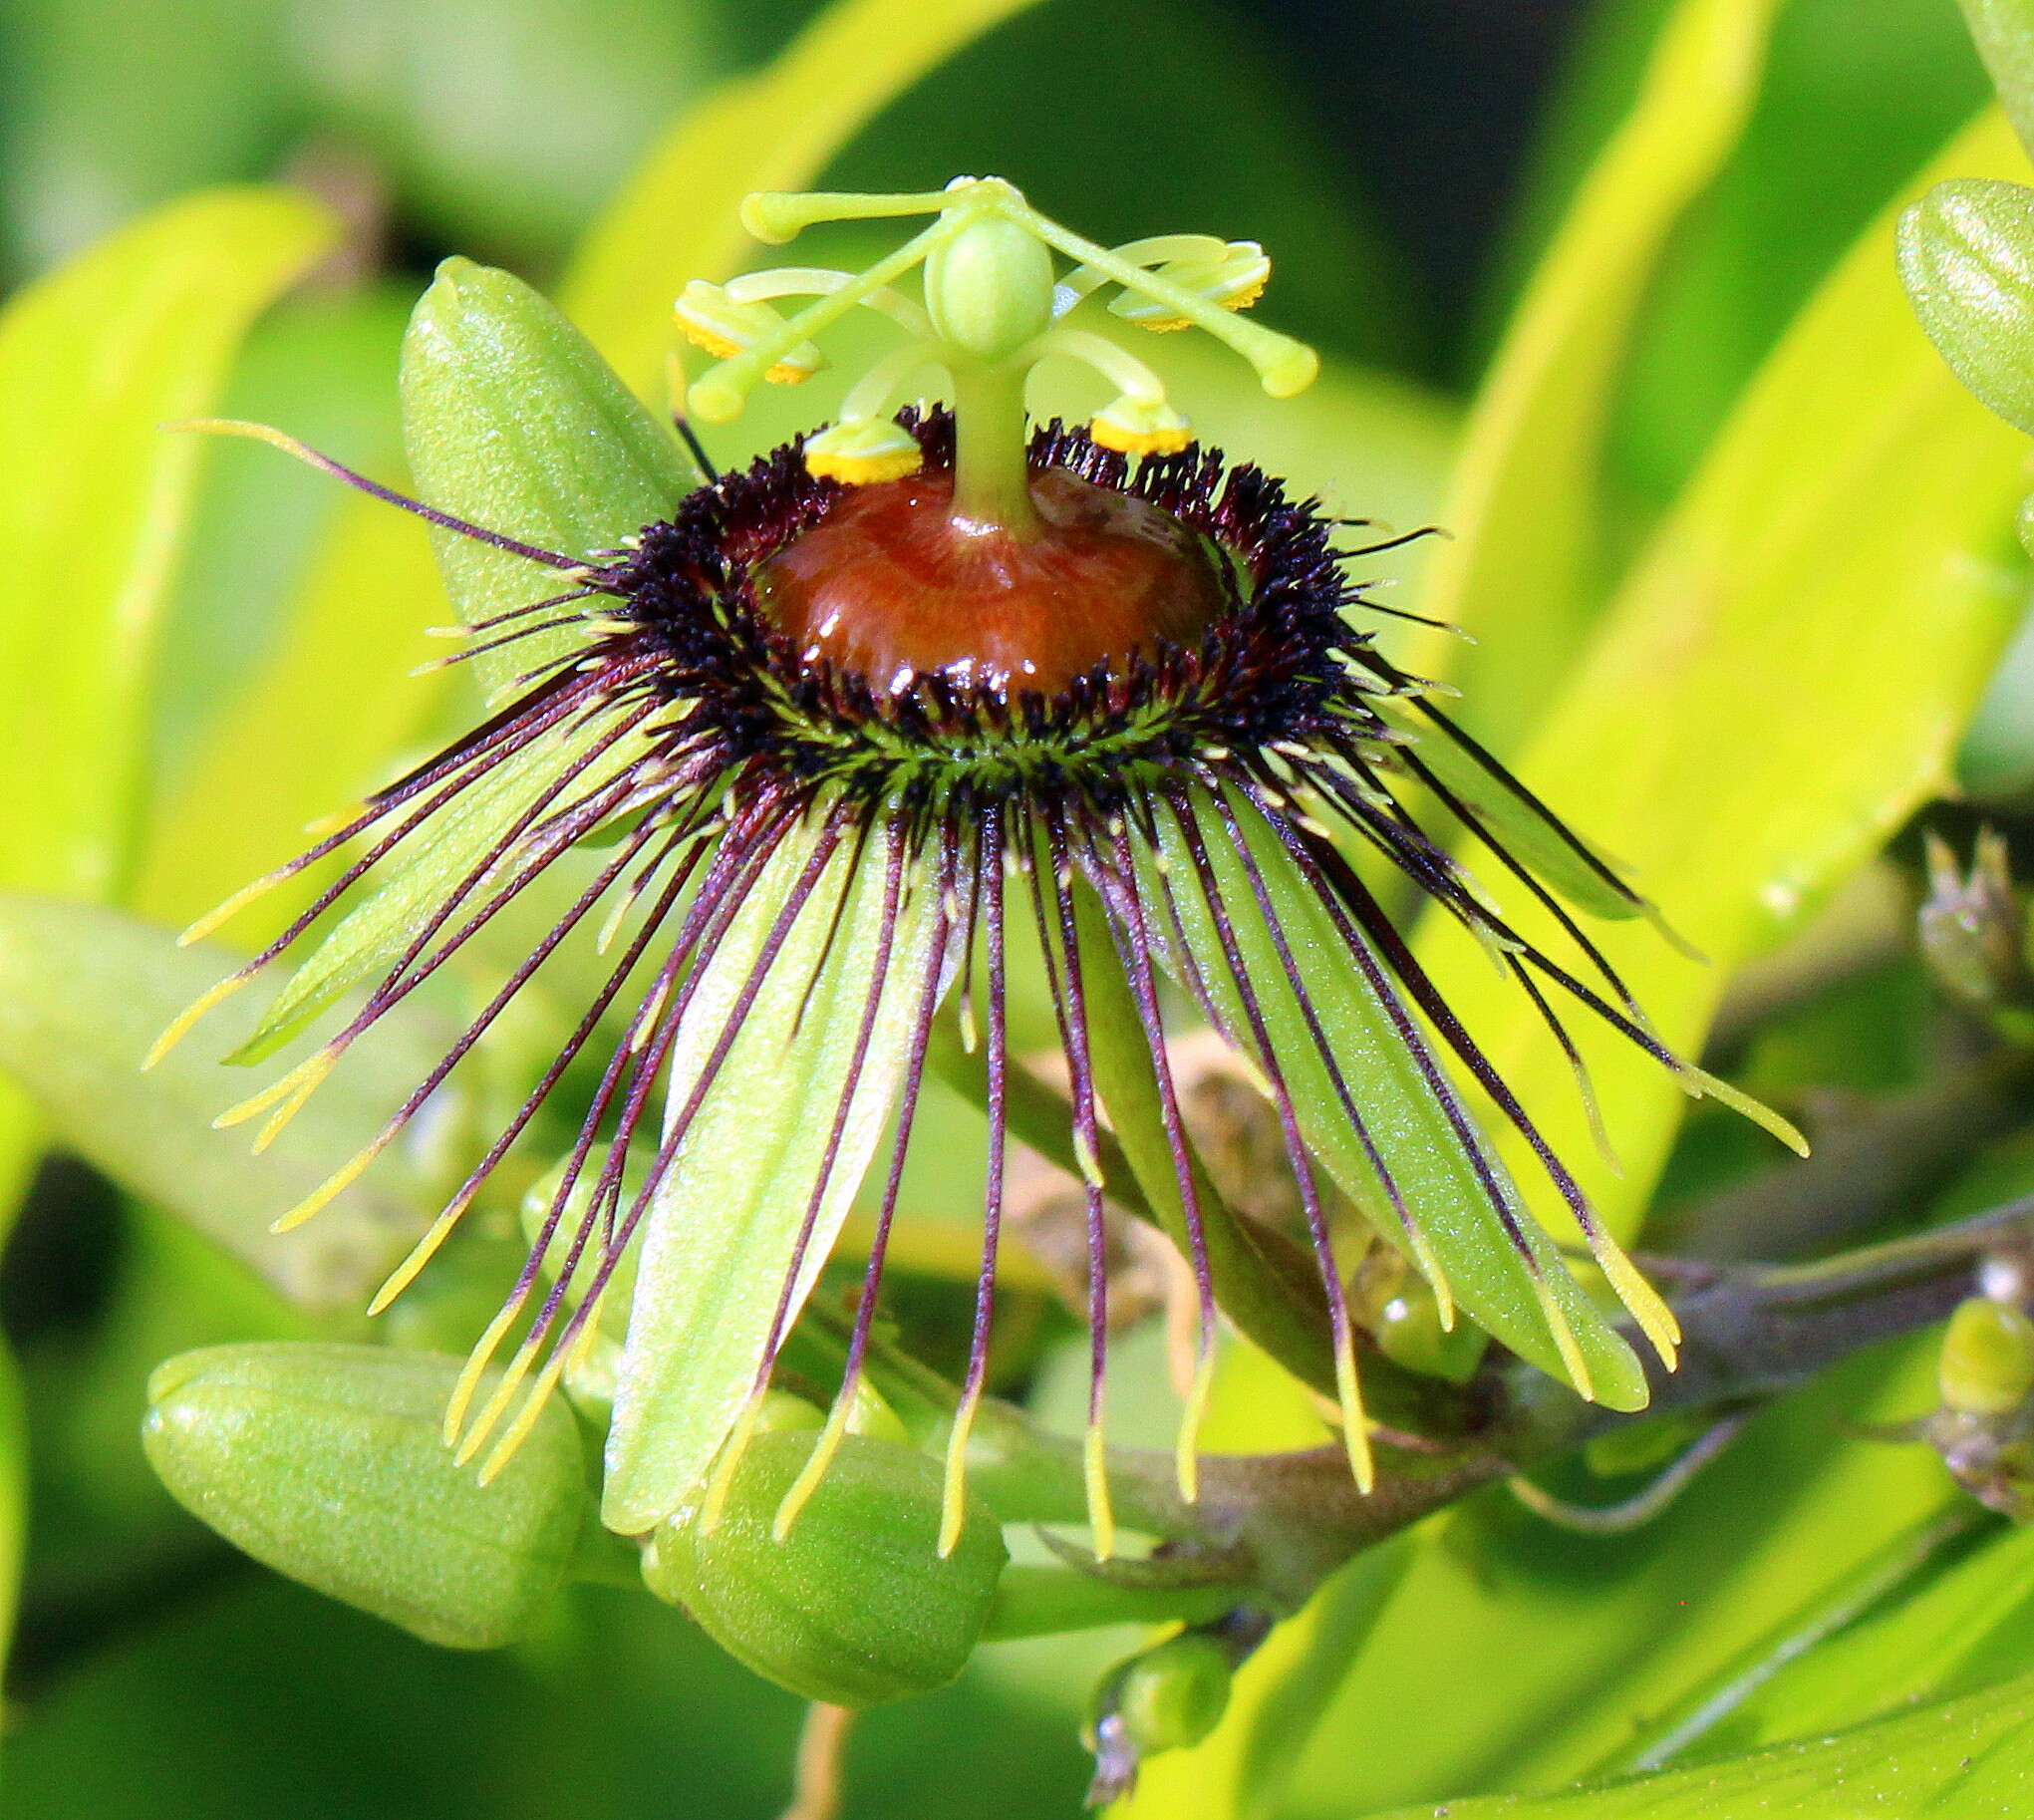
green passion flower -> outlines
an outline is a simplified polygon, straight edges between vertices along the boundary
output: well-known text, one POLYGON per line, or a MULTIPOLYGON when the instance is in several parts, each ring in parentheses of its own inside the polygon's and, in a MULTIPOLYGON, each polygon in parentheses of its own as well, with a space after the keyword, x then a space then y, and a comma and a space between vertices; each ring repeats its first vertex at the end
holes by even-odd
MULTIPOLYGON (((1104 331, 1197 326, 1225 341, 1281 397, 1312 380, 1312 352, 1240 316, 1269 272, 1260 248, 1191 234, 1098 247, 1037 214, 1005 182, 965 178, 925 196, 751 196, 742 218, 765 241, 819 220, 930 216, 925 229, 863 272, 785 269, 685 291, 680 326, 723 360, 690 388, 693 417, 725 422, 758 381, 796 382, 822 363, 817 336, 858 305, 890 316, 906 339, 853 386, 835 424, 740 470, 716 473, 613 550, 552 550, 395 495, 269 432, 249 428, 456 535, 555 574, 560 586, 473 625, 467 653, 537 652, 485 722, 395 783, 266 885, 333 854, 347 863, 306 912, 190 1016, 287 955, 341 908, 241 1059, 266 1055, 363 982, 366 1001, 308 1060, 225 1116, 285 1121, 345 1049, 576 848, 597 855, 592 877, 363 1154, 282 1223, 308 1217, 406 1127, 559 944, 589 921, 611 965, 555 1059, 375 1306, 410 1283, 588 1048, 605 1057, 572 1147, 547 1178, 530 1261, 452 1398, 446 1432, 490 1473, 514 1454, 558 1378, 595 1347, 602 1303, 628 1299, 606 1457, 604 1521, 639 1536, 684 1508, 710 1534, 770 1386, 773 1365, 871 1166, 885 1182, 840 1396, 780 1503, 784 1534, 849 1432, 927 1057, 954 1027, 986 1076, 987 1192, 973 1348, 946 1451, 941 1554, 961 1538, 969 1429, 982 1395, 1017 1081, 1008 1011, 1014 942, 1042 954, 1070 1085, 1065 1115, 1086 1198, 1092 1359, 1086 1476, 1097 1554, 1114 1545, 1103 1446, 1103 1151, 1110 1128, 1199 1285, 1199 1363, 1178 1449, 1188 1498, 1216 1338, 1215 1206, 1182 1117, 1165 1039, 1179 1003, 1196 1004, 1262 1080, 1298 1189, 1351 1470, 1367 1489, 1373 1470, 1357 1365, 1365 1347, 1329 1232, 1331 1182, 1425 1279, 1445 1330, 1461 1311, 1516 1354, 1615 1408, 1644 1404, 1645 1370, 1532 1216, 1464 1102, 1458 1067, 1528 1139, 1616 1295, 1667 1366, 1677 1328, 1385 915, 1374 860, 1468 925, 1558 1032, 1557 994, 1626 1035, 1696 1091, 1731 1092, 1666 1052, 1569 909, 1628 918, 1650 907, 1375 648, 1355 567, 1404 539, 1340 548, 1342 525, 1257 468, 1198 446, 1156 377, 1104 331), (1552 956, 1516 934, 1448 849, 1466 835, 1556 916, 1574 953, 1552 956), (1119 390, 1086 427, 1027 422, 1024 379, 1044 359, 1084 362, 1119 390), (894 408, 924 368, 944 373, 946 406, 894 408)), ((597 359, 553 313, 542 333, 597 359)))

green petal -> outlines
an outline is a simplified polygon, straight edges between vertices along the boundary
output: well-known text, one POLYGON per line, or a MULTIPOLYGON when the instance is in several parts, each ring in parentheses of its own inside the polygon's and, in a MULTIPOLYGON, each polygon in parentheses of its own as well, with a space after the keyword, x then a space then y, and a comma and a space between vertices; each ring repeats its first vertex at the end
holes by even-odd
POLYGON ((1898 234, 1899 270, 1908 298, 1935 348, 1959 378, 1987 407, 2023 432, 2034 434, 2034 188, 2002 180, 1960 179, 1935 185, 1901 217, 1898 234))
MULTIPOLYGON (((611 1530, 639 1534, 669 1514, 699 1485, 745 1403, 767 1353, 773 1319, 828 1142, 876 969, 885 902, 879 836, 856 869, 851 836, 829 863, 788 934, 650 1210, 616 1397, 603 1515, 611 1530)), ((801 1263, 789 1311, 793 1316, 816 1278, 881 1137, 907 1068, 911 1034, 939 920, 936 890, 918 880, 899 906, 879 1010, 834 1166, 801 1263)), ((682 1108, 792 888, 823 835, 815 824, 792 834, 769 863, 702 978, 673 1054, 670 1107, 682 1108)))
MULTIPOLYGON (((695 481, 670 433, 640 406, 585 338, 533 289, 509 274, 456 257, 445 261, 416 309, 404 347, 402 386, 406 449, 423 499, 478 525, 564 555, 583 557, 668 516, 695 481)), ((453 533, 433 533, 448 592, 464 620, 481 620, 563 590, 554 572, 453 533)), ((571 648, 577 635, 570 629, 517 642, 473 660, 484 682, 492 689, 571 648)))
MULTIPOLYGON (((1586 1296, 1481 1139, 1474 1153, 1450 1120, 1434 1081, 1439 1062, 1421 1063, 1304 875, 1256 811, 1238 802, 1237 819, 1335 1066, 1454 1301, 1515 1353, 1614 1409, 1638 1408, 1648 1399, 1643 1375, 1630 1350, 1586 1296), (1508 1233, 1475 1164, 1479 1152, 1530 1253, 1530 1263, 1508 1233), (1573 1341, 1573 1354, 1562 1345, 1561 1324, 1573 1341)), ((1416 1252, 1353 1126, 1307 1025, 1248 875, 1211 797, 1197 792, 1193 810, 1274 1050, 1308 1146, 1382 1234, 1412 1257, 1416 1252)), ((1247 1056, 1256 1052, 1242 1000, 1222 960, 1222 942, 1177 826, 1160 816, 1161 853, 1187 948, 1196 958, 1225 1029, 1247 1056)), ((1139 883, 1151 902, 1159 902, 1160 872, 1148 865, 1139 883)))

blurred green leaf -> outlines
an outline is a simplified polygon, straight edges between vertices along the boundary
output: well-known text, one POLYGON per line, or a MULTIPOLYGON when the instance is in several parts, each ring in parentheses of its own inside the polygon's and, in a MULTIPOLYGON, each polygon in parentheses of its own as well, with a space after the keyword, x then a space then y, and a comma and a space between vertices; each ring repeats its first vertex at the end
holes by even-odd
POLYGON ((1020 9, 1030 0, 840 0, 804 30, 766 71, 728 82, 681 120, 588 232, 561 287, 561 304, 640 397, 665 398, 665 358, 673 343, 671 304, 691 278, 725 279, 755 246, 735 218, 740 197, 755 189, 800 189, 814 178, 834 152, 889 100, 968 41, 1020 9))
MULTIPOLYGON (((1971 1820, 2023 1811, 2034 1788, 2034 1678, 1831 1738, 1776 1749, 1754 1756, 1606 1787, 1534 1798, 1450 1801, 1445 1810, 1456 1820, 1750 1820, 1771 1815, 1873 1816, 1877 1820, 1971 1820)), ((1375 1820, 1431 1820, 1435 1808, 1423 1802, 1375 1820)))
POLYGON ((1773 27, 1759 99, 1740 141, 1709 192, 1692 206, 1655 277, 1652 300, 1633 338, 1610 440, 1605 502, 1622 556, 1685 483, 1751 379, 1813 292, 1889 201, 1988 98, 1983 71, 1955 9, 1936 0, 1789 0, 1773 27))
POLYGON ((555 261, 672 118, 726 67, 718 8, 701 0, 302 0, 280 10, 282 51, 329 133, 378 153, 407 211, 456 245, 518 263, 555 261))
POLYGON ((390 1111, 444 1051, 445 1039, 428 1015, 405 1007, 341 1065, 267 1151, 250 1158, 246 1131, 215 1131, 209 1123, 244 1078, 217 1068, 218 1057, 244 1039, 271 992, 259 983, 226 1003, 147 1074, 140 1061, 167 1024, 229 968, 216 949, 177 949, 167 933, 111 912, 48 899, 0 896, 0 1062, 19 1077, 61 1139, 117 1181, 166 1204, 301 1305, 322 1309, 354 1309, 425 1223, 424 1189, 414 1163, 398 1148, 387 1153, 320 1216, 293 1232, 274 1236, 267 1229, 375 1135, 390 1111))
POLYGON ((309 201, 278 190, 217 191, 183 200, 128 228, 14 299, 0 325, 0 466, 9 478, 0 496, 0 719, 17 744, 0 768, 0 881, 96 897, 117 889, 129 860, 146 738, 145 706, 157 619, 165 598, 199 459, 197 439, 161 434, 160 422, 204 410, 249 319, 330 240, 330 223, 309 201))
POLYGON ((1465 687, 1464 724, 1502 757, 1515 751, 1558 687, 1583 635, 1590 592, 1602 579, 1592 570, 1598 475, 1609 403, 1630 327, 1669 231, 1730 152, 1749 113, 1777 0, 1683 0, 1665 23, 1632 112, 1585 175, 1558 234, 1533 275, 1475 404, 1441 517, 1452 538, 1435 556, 1421 598, 1421 611, 1472 632, 1479 644, 1468 654, 1437 633, 1417 642, 1409 666, 1420 675, 1444 676, 1465 687))
POLYGON ((8 105, 1 135, 0 199, 4 197, 8 262, 17 277, 73 255, 132 215, 195 186, 256 175, 269 163, 289 125, 285 78, 277 53, 277 8, 268 0, 9 0, 0 14, 7 36, 8 105))
MULTIPOLYGON (((1618 863, 1712 964, 1698 968, 1639 925, 1601 925, 1598 939, 1669 1047, 1694 1050, 1729 969, 1772 945, 1944 780, 1956 741, 2016 617, 2022 583, 2000 548, 2022 481, 2025 442, 1976 406, 1937 359, 1908 313, 1892 267, 1890 211, 1846 259, 1763 371, 1684 499, 1626 583, 1578 673, 1520 769, 1525 782, 1618 863)), ((1616 1231, 1630 1231, 1648 1195, 1678 1118, 1683 1093, 1672 1075, 1595 1022, 1576 1025, 1624 1173, 1617 1178, 1597 1155, 1567 1060, 1533 1008, 1447 920, 1429 916, 1415 944, 1468 1026, 1616 1231)), ((1990 112, 1917 179, 1916 190, 1943 175, 2025 167, 2002 118, 1990 112)), ((1558 952, 1565 939, 1534 906, 1513 904, 1515 927, 1558 952)))

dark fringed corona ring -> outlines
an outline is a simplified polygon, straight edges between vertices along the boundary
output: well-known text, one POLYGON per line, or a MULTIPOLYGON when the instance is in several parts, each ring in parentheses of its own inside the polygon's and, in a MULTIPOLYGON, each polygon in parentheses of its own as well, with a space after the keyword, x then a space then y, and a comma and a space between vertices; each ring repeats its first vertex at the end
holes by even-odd
MULTIPOLYGON (((344 1050, 576 846, 604 841, 595 876, 359 1159, 289 1217, 308 1217, 399 1133, 556 947, 599 911, 613 967, 553 1062, 375 1306, 412 1281, 611 1014, 623 1020, 521 1280, 480 1345, 448 1421, 464 1452, 503 1459, 593 1329, 604 1291, 659 1207, 727 1191, 730 1229, 755 1208, 765 1252, 666 1257, 653 1229, 640 1256, 609 1454, 608 1522, 634 1534, 728 1475, 790 1327, 870 1162, 886 1183, 831 1436, 838 1437, 862 1367, 914 1110, 943 1005, 987 1048, 988 1187, 974 1341, 949 1455, 948 1541, 959 1528, 967 1431, 982 1392, 1010 1132, 1007 965, 1015 918, 1042 950, 1070 1076, 1072 1147, 1086 1181, 1092 1359, 1088 1483, 1099 1554, 1112 1535, 1100 1437, 1103 1355, 1101 1100, 1141 1068, 1172 1179, 1144 1183, 1154 1205, 1171 1195, 1200 1300, 1200 1370, 1179 1452, 1187 1494, 1217 1321, 1202 1188, 1167 1062, 1159 980, 1176 981, 1258 1071, 1280 1118, 1323 1296, 1353 1471, 1371 1477, 1351 1319, 1317 1182, 1323 1167, 1425 1275, 1437 1295, 1587 1393, 1631 1401, 1604 1373, 1625 1353, 1530 1217, 1449 1079, 1450 1053, 1535 1150, 1638 1324, 1670 1361, 1673 1321, 1593 1218, 1582 1192, 1426 976, 1341 845, 1366 845, 1480 936, 1576 1055, 1545 991, 1550 983, 1698 1086, 1715 1086, 1667 1053, 1540 874, 1562 873, 1629 915, 1640 901, 1374 650, 1346 563, 1392 546, 1337 550, 1334 522, 1257 469, 1195 447, 1134 459, 1056 423, 1028 440, 1029 485, 1172 540, 1170 593, 1126 634, 1073 605, 1049 636, 986 623, 947 632, 949 649, 896 668, 813 604, 792 555, 846 510, 912 512, 953 482, 955 419, 906 412, 878 429, 917 444, 916 475, 854 489, 814 474, 798 446, 706 483, 622 550, 583 560, 427 515, 563 572, 569 588, 472 630, 479 650, 574 626, 580 642, 522 679, 512 701, 276 876, 364 842, 337 881, 205 1006, 281 957, 364 879, 385 877, 380 979, 337 1037, 231 1116, 287 1117, 344 1050), (1405 806, 1411 784, 1477 837, 1568 933, 1594 986, 1512 931, 1405 806), (740 1118, 714 1123, 733 1075, 776 1067, 806 1135, 795 1184, 770 1156, 744 1160, 740 1118), (718 1382, 701 1380, 696 1275, 763 1268, 775 1271, 752 1332, 716 1317, 718 1382), (406 901, 404 856, 436 843, 431 898, 406 901), (519 1327, 510 1366, 475 1410, 483 1366, 519 1327)), ((350 983, 319 951, 268 1019, 278 1042, 350 983)), ((827 1439, 779 1519, 787 1523, 827 1462, 827 1439)))

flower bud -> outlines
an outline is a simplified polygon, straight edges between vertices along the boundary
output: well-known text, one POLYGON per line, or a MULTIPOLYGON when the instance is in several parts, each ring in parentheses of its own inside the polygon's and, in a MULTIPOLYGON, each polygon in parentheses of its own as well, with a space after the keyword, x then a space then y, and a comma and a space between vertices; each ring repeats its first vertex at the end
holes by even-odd
POLYGON ((2034 1035, 2034 975, 2029 975, 2026 921, 2013 893, 2005 842, 1987 829, 1978 835, 1968 878, 1960 876, 1951 850, 1931 833, 1926 848, 1930 890, 1918 914, 1919 943, 1926 964, 1937 985, 1966 1008, 2002 1026, 2002 1033, 2022 1042, 2034 1035))
POLYGON ((462 1364, 452 1357, 364 1346, 266 1343, 207 1347, 164 1362, 149 1379, 142 1440, 152 1467, 178 1501, 237 1547, 277 1571, 441 1646, 494 1649, 529 1634, 570 1569, 587 1500, 578 1434, 566 1407, 554 1398, 513 1460, 483 1489, 472 1469, 456 1469, 442 1438, 445 1405, 462 1364))
POLYGON ((1226 1709, 1234 1674, 1228 1650, 1213 1637, 1188 1630, 1129 1660, 1105 1684, 1126 1740, 1143 1756, 1197 1744, 1212 1731, 1226 1709))
POLYGON ((1951 1315, 1938 1360, 1938 1382, 1943 1405, 1961 1414, 1998 1417, 2016 1409, 2034 1387, 2034 1324, 2017 1308, 1980 1296, 1964 1300, 1951 1315))
POLYGON ((909 1448, 873 1436, 847 1434, 784 1541, 771 1537, 776 1513, 818 1439, 809 1429, 755 1432, 740 1458, 717 1522, 707 1531, 695 1505, 659 1526, 644 1553, 644 1578, 656 1596, 683 1607, 715 1640, 753 1670, 805 1697, 857 1708, 936 1688, 958 1675, 983 1632, 1007 1555, 1000 1528, 985 1506, 973 1498, 958 1544, 944 1560, 937 1555, 943 1479, 936 1463, 909 1448))
POLYGON ((2034 189, 2001 180, 1963 179, 1937 184, 1903 213, 1897 234, 1900 277, 1921 325, 1946 363, 1983 404, 2020 430, 2034 435, 2034 189))

